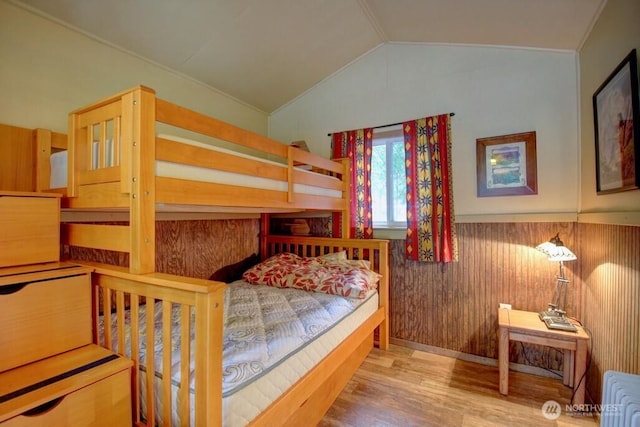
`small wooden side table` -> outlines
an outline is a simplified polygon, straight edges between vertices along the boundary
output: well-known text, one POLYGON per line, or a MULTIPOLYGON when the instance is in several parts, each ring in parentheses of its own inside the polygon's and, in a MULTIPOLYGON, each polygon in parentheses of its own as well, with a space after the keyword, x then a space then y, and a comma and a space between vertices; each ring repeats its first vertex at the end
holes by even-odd
POLYGON ((499 370, 500 393, 508 396, 509 370, 509 341, 516 341, 553 347, 564 350, 563 373, 563 383, 574 389, 574 404, 584 404, 586 378, 580 381, 586 370, 587 360, 587 349, 590 338, 583 328, 577 326, 578 332, 572 332, 550 329, 538 318, 538 313, 515 310, 501 309, 499 311, 499 356, 498 360, 499 370))

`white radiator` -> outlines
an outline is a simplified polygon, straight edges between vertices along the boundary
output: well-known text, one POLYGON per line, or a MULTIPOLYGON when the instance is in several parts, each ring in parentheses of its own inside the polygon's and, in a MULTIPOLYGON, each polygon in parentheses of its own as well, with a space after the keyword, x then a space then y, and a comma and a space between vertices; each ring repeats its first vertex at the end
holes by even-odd
POLYGON ((640 375, 636 375, 614 371, 606 371, 604 375, 602 403, 600 425, 604 427, 640 427, 640 375))

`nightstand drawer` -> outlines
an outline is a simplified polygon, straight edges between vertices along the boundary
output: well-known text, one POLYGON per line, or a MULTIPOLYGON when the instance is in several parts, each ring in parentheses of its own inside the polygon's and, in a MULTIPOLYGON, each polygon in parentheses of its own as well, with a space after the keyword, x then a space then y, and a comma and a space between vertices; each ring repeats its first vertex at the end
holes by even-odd
MULTIPOLYGON (((75 266, 68 266, 63 268, 48 269, 37 271, 25 268, 22 274, 0 274, 0 324, 3 328, 0 338, 0 372, 85 345, 92 343, 90 274, 87 268, 75 266)), ((54 264, 59 267, 64 264, 54 264)))

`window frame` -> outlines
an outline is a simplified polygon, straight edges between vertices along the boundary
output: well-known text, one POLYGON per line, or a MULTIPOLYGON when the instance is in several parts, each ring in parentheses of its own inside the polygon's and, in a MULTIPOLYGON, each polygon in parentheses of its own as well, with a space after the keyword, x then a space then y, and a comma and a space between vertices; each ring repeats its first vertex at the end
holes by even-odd
MULTIPOLYGON (((393 185, 389 185, 393 182, 393 168, 389 167, 389 159, 393 159, 393 146, 397 143, 404 145, 404 136, 402 131, 402 127, 399 125, 383 131, 374 130, 372 143, 373 147, 385 145, 385 166, 386 196, 387 219, 385 222, 375 221, 375 216, 372 220, 372 225, 374 229, 406 229, 407 225, 406 219, 401 221, 396 220, 394 214, 395 210, 393 185)), ((406 194, 402 196, 406 199, 406 194)))

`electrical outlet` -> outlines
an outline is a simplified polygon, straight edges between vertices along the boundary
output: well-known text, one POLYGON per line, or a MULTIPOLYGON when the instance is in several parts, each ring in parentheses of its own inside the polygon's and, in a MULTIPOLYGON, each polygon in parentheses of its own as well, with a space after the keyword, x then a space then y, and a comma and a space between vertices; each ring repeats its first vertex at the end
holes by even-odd
POLYGON ((512 308, 511 304, 503 303, 499 303, 499 308, 504 309, 511 310, 512 308))

